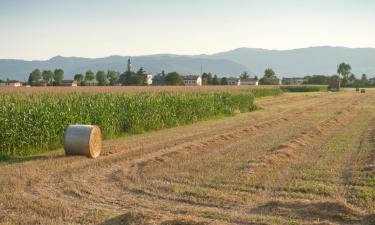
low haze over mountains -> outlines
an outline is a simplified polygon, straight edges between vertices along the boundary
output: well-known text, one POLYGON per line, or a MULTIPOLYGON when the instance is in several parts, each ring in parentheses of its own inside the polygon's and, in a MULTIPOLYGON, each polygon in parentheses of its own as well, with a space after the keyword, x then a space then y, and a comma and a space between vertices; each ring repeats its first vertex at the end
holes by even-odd
MULTIPOLYGON (((248 48, 242 48, 211 55, 184 56, 174 55, 156 55, 132 57, 133 66, 136 71, 142 65, 148 73, 155 74, 163 70, 167 72, 175 71, 185 74, 199 74, 201 70, 214 73, 220 76, 236 76, 246 70, 255 75, 262 76, 263 72, 266 68, 273 68, 280 77, 303 76, 317 74, 325 74, 329 75, 334 74, 339 63, 344 62, 351 64, 353 69, 352 72, 358 76, 365 72, 370 77, 375 77, 375 48, 355 48, 333 47, 313 47, 293 50, 271 50, 248 48)), ((27 80, 29 74, 33 69, 38 68, 42 70, 60 68, 64 69, 66 79, 72 78, 77 73, 83 73, 91 68, 93 71, 113 69, 121 72, 125 71, 128 56, 112 56, 104 58, 97 58, 93 59, 74 57, 65 57, 57 56, 49 60, 43 61, 10 60, 6 59, 0 60, 0 79, 8 78, 13 79, 27 80)))

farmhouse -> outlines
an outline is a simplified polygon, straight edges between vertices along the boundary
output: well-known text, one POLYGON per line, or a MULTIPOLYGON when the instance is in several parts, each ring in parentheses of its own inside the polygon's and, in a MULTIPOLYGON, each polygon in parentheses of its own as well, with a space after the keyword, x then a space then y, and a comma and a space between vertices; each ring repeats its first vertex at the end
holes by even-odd
POLYGON ((302 85, 304 82, 304 78, 299 77, 295 77, 293 78, 283 78, 282 80, 282 84, 287 85, 302 85))
POLYGON ((182 80, 185 85, 188 86, 202 86, 202 80, 200 76, 193 75, 189 75, 187 76, 182 76, 182 80))
POLYGON ((18 80, 8 80, 3 83, 0 83, 0 86, 15 87, 20 87, 22 86, 22 82, 18 80))
POLYGON ((369 81, 371 84, 375 84, 375 76, 374 78, 370 78, 369 81))
POLYGON ((62 80, 60 85, 62 86, 66 86, 77 87, 78 85, 77 80, 62 80))
POLYGON ((246 79, 242 79, 238 82, 240 82, 240 85, 253 85, 258 86, 259 84, 259 82, 257 78, 250 78, 246 79))
POLYGON ((241 83, 240 79, 236 78, 229 78, 227 79, 228 85, 232 85, 239 86, 241 83))
POLYGON ((147 75, 146 76, 146 84, 148 85, 152 85, 153 83, 153 75, 149 75, 151 74, 147 75))

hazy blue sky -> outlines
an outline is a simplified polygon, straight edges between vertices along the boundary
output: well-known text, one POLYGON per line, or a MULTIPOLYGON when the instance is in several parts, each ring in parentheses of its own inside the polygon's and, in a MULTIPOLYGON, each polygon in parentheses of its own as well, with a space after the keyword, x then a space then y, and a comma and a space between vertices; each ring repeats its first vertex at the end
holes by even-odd
POLYGON ((324 45, 355 47, 375 47, 375 1, 369 0, 0 0, 0 58, 46 59, 56 55, 70 56, 101 57, 115 54, 122 55, 134 55, 164 53, 191 54, 218 52, 240 47, 250 47, 274 49, 287 49, 311 46, 324 45))

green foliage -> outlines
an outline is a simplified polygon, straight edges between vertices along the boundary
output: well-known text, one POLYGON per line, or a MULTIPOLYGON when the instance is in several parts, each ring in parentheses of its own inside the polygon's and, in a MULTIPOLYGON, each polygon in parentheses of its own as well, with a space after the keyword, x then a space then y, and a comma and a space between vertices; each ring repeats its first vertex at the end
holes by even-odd
POLYGON ((117 136, 124 134, 136 133, 188 124, 218 116, 229 116, 239 111, 247 112, 255 109, 254 100, 254 95, 250 93, 152 93, 135 94, 115 93, 76 93, 58 94, 54 93, 22 94, 8 94, 2 93, 0 97, 1 104, 0 109, 0 155, 13 157, 30 155, 35 153, 57 148, 62 146, 64 131, 69 124, 92 124, 97 125, 101 128, 105 138, 117 136))
POLYGON ((107 74, 103 71, 98 71, 96 74, 96 80, 98 81, 98 85, 101 86, 105 86, 107 83, 107 74))
POLYGON ((283 91, 278 87, 275 87, 271 88, 251 88, 246 90, 246 92, 249 92, 253 94, 255 98, 270 96, 279 96, 283 94, 283 91))
POLYGON ((337 73, 342 76, 342 85, 345 86, 348 84, 349 76, 351 73, 351 69, 352 69, 350 64, 347 64, 343 62, 344 63, 342 63, 338 66, 337 73))
POLYGON ((81 84, 84 79, 84 76, 81 74, 77 74, 74 76, 74 80, 76 80, 79 85, 81 84))
POLYGON ((43 80, 48 84, 46 85, 50 85, 52 80, 54 77, 54 73, 50 70, 45 70, 42 72, 42 76, 43 80))
POLYGON ((167 86, 168 85, 181 85, 183 84, 181 76, 176 72, 170 72, 172 73, 168 73, 165 78, 167 86))
POLYGON ((212 85, 219 85, 220 83, 219 84, 219 80, 217 76, 218 75, 214 75, 212 82, 212 85))
POLYGON ((89 84, 89 86, 91 82, 95 79, 95 75, 93 71, 92 70, 88 70, 85 74, 85 79, 84 77, 85 85, 89 84))
POLYGON ((324 92, 328 91, 328 86, 326 85, 321 85, 309 86, 303 85, 291 86, 285 85, 280 87, 282 91, 287 92, 324 92))
POLYGON ((213 81, 213 78, 212 73, 203 73, 202 76, 202 84, 205 85, 212 85, 213 81))
POLYGON ((347 78, 350 74, 351 73, 351 69, 352 69, 350 64, 347 64, 343 62, 344 63, 342 63, 338 66, 337 73, 347 78))
POLYGON ((250 76, 248 72, 246 71, 245 71, 240 75, 240 79, 248 79, 250 76))
POLYGON ((119 77, 119 72, 113 70, 109 70, 107 73, 107 78, 112 86, 115 85, 119 77))
POLYGON ((273 69, 269 68, 265 70, 264 73, 264 78, 271 78, 276 76, 276 75, 273 69))
POLYGON ((54 74, 54 81, 56 85, 60 85, 62 80, 64 79, 64 71, 61 69, 55 69, 54 74))
POLYGON ((228 81, 226 77, 223 77, 220 82, 221 85, 228 85, 228 81))
POLYGON ((28 81, 29 83, 34 85, 38 83, 40 81, 41 77, 42 77, 41 72, 39 69, 35 69, 30 73, 28 81))

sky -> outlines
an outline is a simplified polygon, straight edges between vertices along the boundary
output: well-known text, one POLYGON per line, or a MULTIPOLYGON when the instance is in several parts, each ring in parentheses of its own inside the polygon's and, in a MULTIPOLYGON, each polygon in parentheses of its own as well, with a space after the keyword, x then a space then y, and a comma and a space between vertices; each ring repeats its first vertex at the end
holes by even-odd
POLYGON ((0 0, 0 58, 9 59, 44 60, 56 56, 104 57, 112 55, 144 55, 165 53, 184 54, 210 54, 242 47, 274 49, 281 50, 317 46, 375 47, 375 1, 371 0, 0 0))

